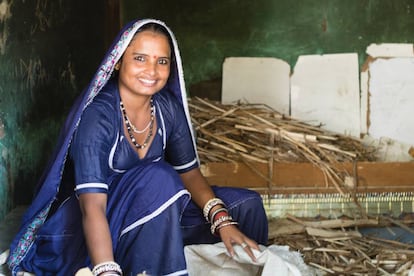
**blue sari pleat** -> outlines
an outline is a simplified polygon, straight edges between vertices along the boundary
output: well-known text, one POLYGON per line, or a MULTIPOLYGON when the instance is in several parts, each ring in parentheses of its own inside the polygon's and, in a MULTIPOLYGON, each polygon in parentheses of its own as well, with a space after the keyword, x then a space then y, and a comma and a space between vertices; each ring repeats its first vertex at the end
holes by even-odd
POLYGON ((136 275, 144 271, 150 275, 164 275, 181 271, 185 271, 186 267, 183 249, 183 243, 180 225, 180 219, 189 200, 189 193, 184 188, 177 172, 169 165, 163 161, 159 161, 135 167, 112 181, 109 193, 107 212, 111 230, 116 261, 120 263, 126 275, 136 275))

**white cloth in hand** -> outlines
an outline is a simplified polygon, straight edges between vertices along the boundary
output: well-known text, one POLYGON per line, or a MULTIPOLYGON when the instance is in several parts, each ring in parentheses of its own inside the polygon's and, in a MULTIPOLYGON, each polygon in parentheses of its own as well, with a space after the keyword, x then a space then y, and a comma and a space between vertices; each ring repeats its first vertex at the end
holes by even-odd
POLYGON ((236 254, 233 258, 229 255, 223 242, 214 244, 205 244, 185 246, 184 250, 187 264, 187 269, 190 276, 208 276, 212 275, 229 276, 254 276, 258 275, 265 276, 303 276, 314 275, 311 270, 304 262, 300 253, 289 251, 288 246, 283 246, 271 245, 267 247, 260 245, 260 251, 252 250, 257 260, 255 263, 240 245, 234 245, 234 250, 236 254))

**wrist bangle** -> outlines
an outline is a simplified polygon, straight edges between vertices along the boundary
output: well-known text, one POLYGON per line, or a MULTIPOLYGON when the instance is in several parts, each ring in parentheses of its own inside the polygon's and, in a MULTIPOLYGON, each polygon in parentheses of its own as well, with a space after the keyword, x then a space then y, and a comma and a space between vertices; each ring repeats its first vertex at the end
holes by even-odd
POLYGON ((103 273, 108 272, 113 272, 117 274, 118 275, 122 275, 122 271, 120 267, 116 262, 110 261, 109 262, 105 262, 95 265, 92 271, 93 276, 97 276, 103 273))
POLYGON ((212 234, 214 235, 216 234, 216 230, 217 226, 218 226, 222 223, 226 221, 232 221, 232 217, 230 216, 223 216, 218 219, 212 224, 210 229, 212 234))
POLYGON ((217 227, 215 230, 216 232, 222 228, 223 228, 230 225, 238 225, 238 223, 234 221, 229 221, 231 222, 226 222, 221 224, 218 226, 217 227))
POLYGON ((210 217, 210 223, 213 223, 215 219, 215 218, 219 213, 223 212, 227 214, 228 214, 228 210, 225 208, 218 208, 218 209, 214 211, 210 217))
POLYGON ((214 218, 213 221, 213 223, 217 220, 224 216, 229 216, 228 212, 222 211, 218 213, 217 213, 214 218))

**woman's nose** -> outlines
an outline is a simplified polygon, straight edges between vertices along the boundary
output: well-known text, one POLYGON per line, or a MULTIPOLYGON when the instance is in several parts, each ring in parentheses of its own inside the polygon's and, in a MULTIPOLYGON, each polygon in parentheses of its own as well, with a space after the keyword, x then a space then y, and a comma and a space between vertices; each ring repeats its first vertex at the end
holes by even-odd
POLYGON ((157 65, 156 61, 151 61, 147 63, 146 69, 147 73, 151 75, 155 75, 157 70, 157 65))

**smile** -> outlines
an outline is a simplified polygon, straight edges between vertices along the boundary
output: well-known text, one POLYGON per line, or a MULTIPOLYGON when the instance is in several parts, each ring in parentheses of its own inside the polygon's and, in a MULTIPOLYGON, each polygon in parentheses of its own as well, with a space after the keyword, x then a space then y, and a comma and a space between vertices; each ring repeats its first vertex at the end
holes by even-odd
POLYGON ((156 80, 143 79, 139 79, 140 81, 147 85, 154 85, 156 82, 156 80))

